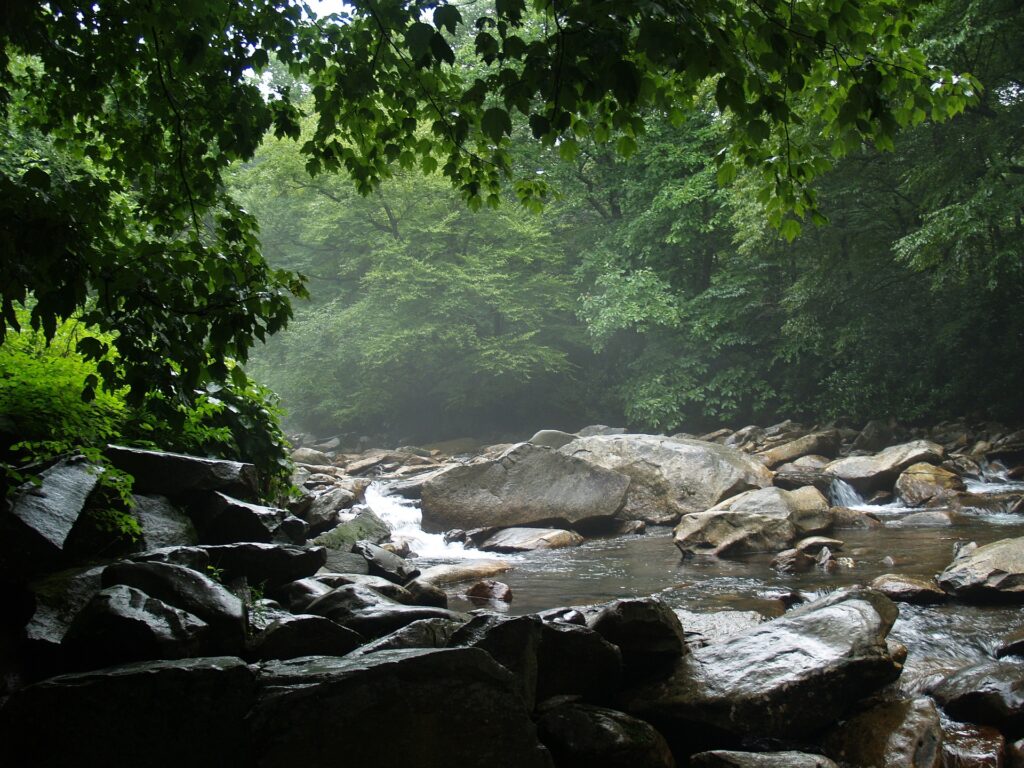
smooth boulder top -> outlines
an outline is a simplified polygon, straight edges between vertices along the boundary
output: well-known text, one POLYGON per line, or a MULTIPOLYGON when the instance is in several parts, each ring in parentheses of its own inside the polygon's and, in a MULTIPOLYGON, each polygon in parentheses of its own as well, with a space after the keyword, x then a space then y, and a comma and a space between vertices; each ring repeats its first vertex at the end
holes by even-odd
POLYGON ((84 507, 87 498, 95 487, 102 472, 100 468, 83 460, 65 459, 40 473, 41 485, 29 485, 23 488, 13 500, 10 512, 36 539, 32 544, 47 549, 46 554, 51 555, 61 552, 70 533, 84 507))
POLYGON ((1004 539, 979 547, 969 545, 962 548, 955 559, 937 578, 939 585, 946 590, 964 598, 983 600, 1005 600, 1024 601, 1024 537, 1004 539))
POLYGON ((865 456, 853 456, 836 460, 825 467, 824 472, 848 483, 860 492, 891 489, 900 472, 915 464, 922 463, 939 463, 945 454, 942 445, 926 440, 916 440, 910 442, 889 447, 873 455, 865 456))
POLYGON ((577 439, 560 449, 561 453, 629 476, 631 481, 621 516, 657 524, 671 524, 684 514, 707 510, 723 499, 753 488, 763 488, 772 485, 772 473, 760 462, 735 448, 685 437, 674 438, 640 434, 600 435, 577 439))

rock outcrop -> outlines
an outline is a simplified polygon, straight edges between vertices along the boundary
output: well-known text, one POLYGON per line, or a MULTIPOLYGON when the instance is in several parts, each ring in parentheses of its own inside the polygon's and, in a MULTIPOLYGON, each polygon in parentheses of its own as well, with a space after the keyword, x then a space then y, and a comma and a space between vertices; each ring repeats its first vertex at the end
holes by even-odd
POLYGON ((961 598, 979 600, 1001 600, 1024 601, 1024 537, 1000 540, 980 547, 968 545, 959 550, 954 560, 937 578, 939 586, 961 598))

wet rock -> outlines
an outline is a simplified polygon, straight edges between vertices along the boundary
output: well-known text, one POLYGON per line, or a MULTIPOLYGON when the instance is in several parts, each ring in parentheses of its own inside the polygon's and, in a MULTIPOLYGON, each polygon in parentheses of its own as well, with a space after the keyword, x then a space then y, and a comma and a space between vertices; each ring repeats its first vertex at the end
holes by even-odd
POLYGON ((731 555, 752 552, 780 551, 798 537, 828 529, 832 523, 827 500, 817 489, 809 486, 792 492, 772 487, 743 493, 725 501, 705 512, 686 515, 675 530, 675 544, 683 552, 689 554, 731 555))
POLYGON ((316 576, 316 579, 332 588, 353 584, 356 584, 376 590, 394 600, 401 602, 409 598, 409 593, 401 586, 381 576, 365 574, 339 573, 321 573, 316 576))
POLYGON ((952 563, 938 576, 938 583, 943 589, 965 599, 986 600, 1024 600, 1024 537, 1004 539, 979 547, 962 547, 952 563))
POLYGON ((880 420, 870 420, 857 436, 852 445, 853 449, 859 451, 878 451, 891 444, 895 438, 895 430, 893 424, 880 420))
POLYGON ((295 613, 303 613, 315 600, 331 591, 332 587, 314 578, 303 578, 281 585, 269 588, 266 593, 295 613))
POLYGON ((924 462, 933 463, 941 462, 944 455, 944 450, 941 445, 925 440, 916 440, 907 443, 887 448, 872 456, 852 456, 832 462, 825 468, 825 472, 846 482, 862 493, 891 488, 901 472, 912 465, 924 462))
POLYGON ((357 584, 347 584, 335 588, 326 594, 313 601, 305 610, 309 613, 324 616, 335 621, 342 622, 355 612, 363 609, 394 605, 398 602, 386 596, 368 586, 357 584))
POLYGON ((397 584, 402 584, 420 575, 420 571, 413 566, 410 562, 396 555, 369 541, 361 541, 354 543, 352 551, 366 558, 369 574, 382 577, 397 584))
POLYGON ((585 540, 580 534, 566 530, 538 528, 506 528, 491 535, 479 545, 479 550, 506 553, 532 551, 540 549, 555 549, 578 546, 585 540))
POLYGON ((663 602, 655 597, 616 600, 600 608, 587 622, 588 627, 620 649, 625 673, 629 677, 648 674, 669 665, 687 651, 683 627, 677 615, 663 602))
POLYGON ((436 566, 423 570, 418 580, 424 583, 436 586, 443 586, 491 577, 511 570, 513 566, 510 562, 503 560, 474 560, 436 566))
POLYGON ((711 612, 695 612, 682 609, 674 609, 674 612, 680 620, 685 630, 688 647, 702 647, 710 643, 721 641, 730 636, 742 633, 759 625, 765 621, 765 617, 755 611, 737 611, 731 610, 711 612))
POLYGON ((885 639, 898 613, 893 603, 883 596, 865 589, 834 593, 823 600, 794 609, 789 614, 680 657, 672 674, 663 680, 635 686, 624 694, 625 710, 664 728, 691 728, 702 725, 747 737, 792 737, 810 733, 840 718, 852 705, 897 678, 901 670, 888 649, 885 639))
POLYGON ((824 742, 824 750, 828 755, 844 765, 869 766, 880 768, 941 768, 943 735, 939 715, 932 701, 926 698, 879 703, 857 714, 829 733, 824 742))
POLYGON ((816 562, 815 558, 798 549, 793 548, 785 550, 777 554, 771 561, 771 567, 776 570, 783 573, 796 573, 809 571, 815 566, 816 562))
POLYGON ((795 490, 807 486, 812 486, 816 488, 824 495, 828 494, 833 478, 820 470, 800 469, 785 469, 791 465, 785 465, 776 471, 773 481, 774 486, 787 490, 795 490))
POLYGON ((53 568, 63 560, 65 547, 90 495, 98 482, 100 473, 99 468, 80 459, 65 459, 40 473, 41 485, 27 484, 18 490, 2 520, 3 538, 10 543, 4 557, 11 560, 0 566, 4 570, 36 572, 53 568))
POLYGON ((299 447, 292 451, 291 458, 295 463, 311 465, 332 465, 332 458, 324 452, 306 447, 299 447))
POLYGON ((432 532, 456 528, 469 529, 486 526, 499 527, 554 525, 569 527, 598 518, 612 518, 622 506, 630 481, 628 477, 546 448, 525 443, 514 446, 495 460, 454 467, 426 482, 422 490, 423 528, 432 532))
POLYGON ((950 717, 961 722, 992 726, 1011 736, 1020 736, 1024 730, 1024 664, 1018 661, 1001 660, 982 662, 957 671, 926 690, 950 717))
POLYGON ((944 468, 928 463, 918 463, 912 465, 902 472, 896 482, 895 491, 905 504, 912 507, 921 506, 940 494, 949 491, 962 491, 965 487, 959 476, 944 468))
POLYGON ((115 664, 158 659, 176 659, 194 655, 200 650, 208 625, 192 614, 173 607, 132 587, 117 585, 99 591, 75 617, 64 638, 64 643, 79 668, 98 668, 115 664))
POLYGON ((801 539, 793 547, 804 553, 810 555, 817 555, 823 548, 827 548, 834 552, 842 550, 844 543, 840 540, 832 538, 820 536, 814 536, 801 539))
POLYGON ((488 652, 494 659, 513 674, 516 688, 529 710, 533 710, 536 699, 539 662, 538 654, 542 636, 541 620, 534 616, 507 618, 491 614, 477 616, 453 633, 449 641, 450 646, 476 647, 488 652))
POLYGON ((493 768, 550 768, 550 757, 537 741, 535 728, 508 672, 483 651, 475 648, 451 648, 438 650, 395 650, 344 658, 316 657, 264 664, 261 679, 265 691, 250 720, 254 755, 258 755, 260 768, 333 765, 343 760, 346 765, 378 765, 383 747, 389 754, 404 756, 419 768, 446 768, 475 765, 493 768))
POLYGON ((12 697, 0 713, 0 739, 6 755, 20 755, 36 768, 61 768, 67 766, 143 765, 158 768, 178 768, 189 765, 252 765, 244 719, 255 699, 255 673, 239 658, 217 657, 182 660, 135 663, 97 671, 53 678, 21 690, 12 697))
POLYGON ((305 543, 308 537, 309 527, 307 523, 301 519, 291 514, 287 514, 274 532, 273 541, 280 543, 286 543, 301 545, 305 543))
POLYGON ((793 751, 771 752, 743 752, 723 750, 713 750, 692 755, 689 764, 693 768, 839 768, 833 761, 824 756, 793 751))
POLYGON ((343 625, 370 639, 376 639, 394 632, 418 620, 438 618, 463 623, 469 620, 469 615, 433 606, 418 606, 395 604, 357 610, 349 616, 338 621, 343 625))
POLYGON ((892 523, 893 527, 912 528, 929 528, 948 527, 953 525, 953 521, 949 513, 943 510, 934 509, 909 514, 892 523))
POLYGON ((560 622, 542 622, 541 644, 538 653, 537 700, 542 701, 554 695, 577 695, 596 703, 606 702, 619 687, 622 679, 622 657, 619 648, 604 640, 597 632, 581 626, 560 622))
POLYGON ((244 577, 249 584, 275 587, 315 574, 326 562, 326 550, 321 547, 305 548, 291 545, 258 543, 252 542, 204 547, 213 566, 223 571, 223 578, 228 581, 244 577))
POLYGON ((610 427, 605 425, 590 425, 581 429, 575 433, 577 437, 583 438, 587 437, 617 435, 623 434, 627 431, 623 428, 610 427))
POLYGON ((835 456, 838 452, 840 444, 840 436, 838 431, 833 429, 813 433, 779 445, 754 455, 771 469, 806 455, 820 455, 835 456))
POLYGON ((933 499, 931 504, 946 504, 952 511, 962 513, 994 513, 998 514, 1017 513, 1021 511, 1021 503, 1024 496, 1018 492, 1014 492, 983 494, 975 494, 967 492, 952 492, 933 499))
POLYGON ((205 549, 195 546, 175 546, 173 547, 164 547, 131 554, 127 559, 138 562, 157 562, 181 565, 203 573, 208 572, 209 556, 205 549))
POLYGON ((562 453, 629 476, 630 482, 620 517, 643 520, 651 524, 671 524, 685 514, 705 511, 724 499, 752 488, 763 488, 771 485, 772 475, 763 464, 734 448, 686 438, 669 438, 647 435, 624 434, 582 438, 561 448, 562 453))
POLYGON ((469 587, 466 592, 466 596, 470 599, 488 601, 492 600, 502 602, 510 603, 513 597, 511 588, 507 584, 493 580, 482 580, 469 587))
POLYGON ((139 523, 141 529, 140 544, 144 550, 150 550, 178 546, 194 546, 199 540, 193 522, 164 496, 156 496, 134 495, 135 505, 131 513, 139 523))
POLYGON ((23 630, 25 639, 29 642, 33 655, 44 662, 56 653, 74 617, 102 587, 101 583, 102 567, 76 568, 49 575, 30 584, 29 588, 34 606, 31 617, 23 630))
POLYGON ((353 652, 361 655, 380 651, 410 648, 443 648, 449 645, 451 638, 460 627, 464 626, 465 622, 442 618, 429 618, 414 621, 399 629, 362 646, 353 652))
POLYGON ((674 768, 675 762, 664 738, 649 724, 618 711, 572 701, 562 701, 545 708, 537 721, 539 737, 551 752, 557 766, 562 768, 674 768))
POLYGON ((994 728, 950 721, 946 720, 943 724, 943 768, 1006 768, 1003 756, 1006 744, 1005 737, 994 728))
POLYGON ((547 430, 541 430, 534 434, 527 442, 539 446, 557 449, 574 440, 579 436, 557 430, 545 429, 547 430))
POLYGON ((224 493, 215 491, 196 496, 191 499, 188 509, 204 544, 227 544, 239 542, 254 542, 269 543, 287 514, 284 510, 243 501, 234 498, 224 493))
POLYGON ((932 581, 899 574, 889 573, 876 577, 870 584, 870 588, 878 591, 895 601, 914 604, 930 604, 944 602, 948 599, 947 594, 932 581))
POLYGON ((383 540, 389 533, 387 526, 370 511, 365 511, 371 516, 361 521, 359 515, 355 519, 355 527, 362 529, 362 535, 354 535, 346 545, 341 541, 334 541, 345 536, 346 532, 353 527, 353 519, 342 520, 342 513, 352 507, 356 501, 356 494, 347 488, 333 487, 331 489, 314 497, 301 516, 308 524, 312 533, 326 538, 318 543, 335 548, 346 548, 360 538, 383 540))
POLYGON ((102 585, 106 587, 122 584, 133 587, 170 605, 192 614, 211 626, 209 642, 219 653, 243 648, 246 636, 246 614, 241 600, 207 576, 186 567, 167 563, 149 562, 122 562, 107 567, 102 574, 102 585))
POLYGON ((404 585, 405 590, 410 594, 411 598, 410 605, 429 606, 444 608, 448 608, 448 601, 447 594, 440 588, 421 579, 413 579, 404 585))
POLYGON ((831 507, 829 513, 832 518, 834 529, 874 529, 884 527, 884 523, 875 515, 867 511, 842 507, 831 507))
POLYGON ((369 567, 365 558, 360 554, 349 551, 347 552, 327 548, 327 561, 323 569, 329 573, 361 574, 365 575, 369 573, 369 567))
POLYGON ((342 656, 352 651, 363 643, 364 639, 352 630, 347 629, 328 619, 317 615, 296 615, 278 618, 257 635, 252 646, 251 657, 258 660, 289 659, 305 656, 322 655, 342 656))
POLYGON ((1008 656, 1014 656, 1019 657, 1024 656, 1024 626, 1004 636, 1001 640, 995 654, 997 658, 1002 658, 1008 656))
POLYGON ((224 460, 203 458, 181 454, 110 445, 106 450, 107 457, 115 467, 133 476, 133 488, 136 493, 165 495, 172 498, 200 491, 219 491, 241 500, 252 501, 258 500, 258 478, 255 468, 252 464, 224 460))

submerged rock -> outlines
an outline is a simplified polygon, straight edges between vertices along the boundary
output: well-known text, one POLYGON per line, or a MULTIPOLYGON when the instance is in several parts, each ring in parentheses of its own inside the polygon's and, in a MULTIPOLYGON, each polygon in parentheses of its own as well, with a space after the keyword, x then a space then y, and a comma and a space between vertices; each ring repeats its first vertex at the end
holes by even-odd
POLYGON ((622 506, 630 481, 628 477, 544 447, 523 443, 512 447, 495 460, 455 467, 426 481, 422 489, 423 528, 438 532, 455 528, 508 527, 554 525, 574 527, 613 517, 622 506))
POLYGON ((1000 540, 980 547, 967 546, 960 549, 954 560, 938 577, 938 582, 941 587, 963 598, 982 600, 1024 600, 1024 537, 1000 540))
POLYGON ((772 473, 760 462, 734 448, 689 438, 670 438, 648 435, 624 434, 581 438, 559 449, 562 453, 629 476, 630 482, 621 517, 641 520, 653 524, 671 524, 685 514, 707 510, 724 499, 752 488, 763 488, 772 484, 772 473))
POLYGON ((544 708, 537 722, 540 739, 551 752, 557 766, 562 768, 674 768, 675 763, 665 738, 649 724, 618 711, 572 701, 561 701, 544 708))
POLYGON ((418 581, 437 586, 443 586, 491 577, 511 570, 514 566, 509 561, 501 560, 469 560, 456 563, 434 566, 421 572, 418 581))
POLYGON ((506 528, 491 535, 479 545, 479 550, 506 553, 532 551, 542 549, 555 549, 578 546, 585 540, 580 534, 568 530, 537 528, 506 528))

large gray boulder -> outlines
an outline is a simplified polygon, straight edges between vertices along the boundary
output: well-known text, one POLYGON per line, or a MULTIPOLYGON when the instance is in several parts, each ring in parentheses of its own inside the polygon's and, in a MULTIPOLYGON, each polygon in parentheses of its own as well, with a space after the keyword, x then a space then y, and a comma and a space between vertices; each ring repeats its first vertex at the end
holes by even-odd
POLYGON ((871 456, 852 456, 832 462, 824 468, 825 472, 844 481, 862 493, 880 490, 890 490, 901 472, 914 464, 923 463, 941 463, 945 451, 941 445, 927 440, 916 440, 911 442, 889 447, 871 456))
POLYGON ((812 433, 757 453, 756 457, 770 469, 805 456, 814 455, 835 456, 839 450, 841 439, 838 430, 833 429, 812 433))
POLYGON ((540 738, 551 752, 559 768, 675 768, 675 762, 665 738, 649 724, 618 711, 577 702, 563 700, 544 709, 537 722, 540 738))
POLYGON ((495 460, 455 467, 432 478, 422 488, 423 528, 430 531, 442 531, 457 528, 464 529, 554 525, 573 528, 601 523, 613 517, 622 506, 630 481, 628 477, 546 448, 524 443, 513 446, 495 460))
POLYGON ((256 501, 259 495, 258 476, 254 465, 241 462, 198 457, 175 453, 147 450, 113 445, 109 445, 105 453, 115 467, 134 476, 133 490, 138 493, 166 495, 172 498, 199 491, 221 491, 237 498, 249 501, 256 501))
POLYGON ((64 768, 68 766, 148 766, 166 768, 206 764, 228 766, 251 765, 244 717, 255 701, 255 674, 240 658, 218 657, 138 663, 54 678, 18 691, 0 711, 0 743, 8 765, 30 765, 36 768, 64 768))
POLYGON ((24 629, 24 637, 29 642, 33 655, 44 659, 56 652, 75 616, 102 587, 101 578, 103 567, 76 568, 51 574, 30 584, 29 589, 34 607, 32 615, 24 629))
POLYGON ((189 517, 172 504, 168 498, 161 496, 149 496, 137 494, 133 498, 135 503, 132 513, 140 525, 141 533, 139 544, 143 550, 151 550, 179 546, 191 546, 197 544, 199 540, 195 527, 189 517))
POLYGON ((992 726, 1011 736, 1019 736, 1024 728, 1024 662, 1018 659, 985 661, 954 672, 930 687, 927 691, 950 717, 959 721, 992 726))
POLYGON ((860 700, 896 679, 902 669, 891 655, 886 638, 899 612, 892 602, 880 594, 863 589, 837 593, 794 610, 784 616, 681 656, 670 676, 634 687, 623 695, 626 711, 665 729, 711 726, 737 736, 779 738, 804 736, 840 718, 860 700))
POLYGON ((199 532, 202 544, 227 544, 241 542, 271 542, 288 513, 283 509, 242 501, 218 490, 194 496, 187 507, 199 532))
POLYGON ((749 491, 728 499, 706 511, 685 515, 675 530, 675 543, 683 553, 722 556, 754 552, 770 552, 784 549, 798 538, 828 530, 832 524, 828 501, 814 486, 807 486, 793 491, 772 487, 749 491))
POLYGON ((1024 601, 1024 537, 1000 540, 980 547, 970 545, 960 548, 953 562, 937 577, 938 585, 962 598, 981 600, 1005 600, 1024 601))
POLYGON ((208 554, 210 563, 216 568, 223 571, 222 578, 228 581, 244 577, 249 584, 264 588, 280 586, 293 581, 314 575, 326 562, 326 550, 321 547, 302 547, 291 545, 247 542, 230 544, 207 546, 203 548, 208 554))
POLYGON ((264 665, 261 676, 264 692, 250 720, 256 766, 263 768, 340 765, 380 765, 383 753, 401 757, 401 763, 420 768, 449 768, 460 765, 496 768, 550 768, 550 756, 540 744, 524 702, 514 688, 511 674, 482 650, 476 648, 391 650, 345 658, 309 657, 264 665))
POLYGON ((650 435, 624 434, 620 435, 601 435, 577 439, 560 449, 561 453, 628 476, 631 480, 620 517, 642 520, 654 524, 672 524, 682 515, 706 510, 726 498, 750 489, 768 487, 772 481, 771 472, 760 462, 734 448, 689 438, 672 438, 650 435))

